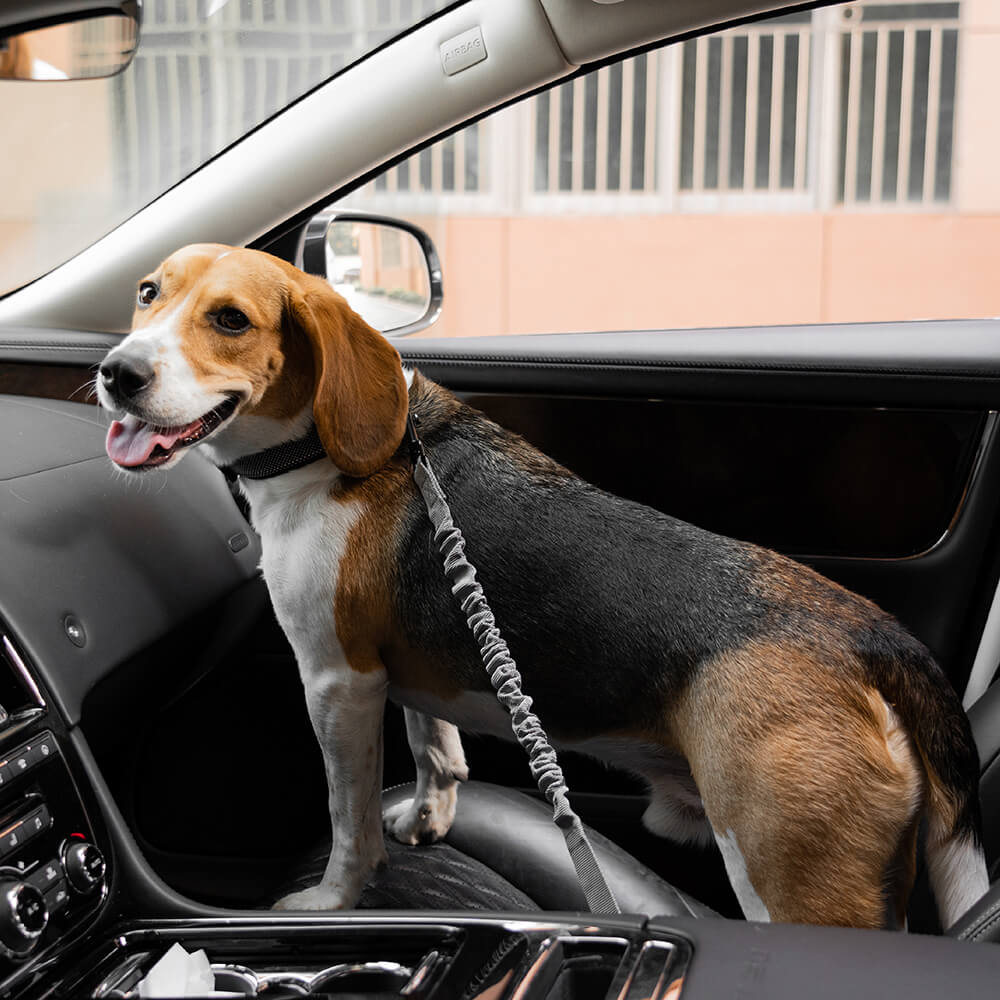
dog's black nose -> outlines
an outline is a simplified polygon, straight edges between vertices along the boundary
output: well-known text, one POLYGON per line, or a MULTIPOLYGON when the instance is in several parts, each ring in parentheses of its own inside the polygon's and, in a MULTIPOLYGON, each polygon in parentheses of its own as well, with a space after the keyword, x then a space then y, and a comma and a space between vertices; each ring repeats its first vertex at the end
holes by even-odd
POLYGON ((152 366, 142 361, 126 361, 121 358, 103 362, 98 371, 104 388, 117 399, 130 399, 136 396, 152 382, 155 374, 152 366))

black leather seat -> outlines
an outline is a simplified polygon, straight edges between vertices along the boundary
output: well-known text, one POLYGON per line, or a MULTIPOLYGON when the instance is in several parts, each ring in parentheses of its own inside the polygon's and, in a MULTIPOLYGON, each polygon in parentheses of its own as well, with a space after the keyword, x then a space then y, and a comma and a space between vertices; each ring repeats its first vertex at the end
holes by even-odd
MULTIPOLYGON (((509 788, 469 781, 460 787, 456 820, 445 842, 426 846, 406 847, 387 838, 388 864, 376 872, 362 896, 358 907, 386 909, 531 910, 588 910, 561 833, 553 823, 548 805, 509 788)), ((597 831, 587 830, 591 843, 622 912, 682 916, 715 916, 714 911, 676 889, 597 831)), ((319 882, 330 850, 328 843, 315 852, 276 897, 319 882)), ((412 784, 386 791, 383 802, 386 807, 413 795, 412 784)))
POLYGON ((983 828, 984 844, 991 881, 995 882, 1000 874, 1000 682, 992 686, 970 709, 968 715, 979 753, 981 770, 980 790, 983 813, 983 828))
POLYGON ((983 814, 983 839, 991 883, 991 890, 948 931, 948 935, 976 941, 1000 941, 1000 817, 1000 683, 996 683, 971 707, 968 714, 979 753, 981 769, 980 792, 983 814))

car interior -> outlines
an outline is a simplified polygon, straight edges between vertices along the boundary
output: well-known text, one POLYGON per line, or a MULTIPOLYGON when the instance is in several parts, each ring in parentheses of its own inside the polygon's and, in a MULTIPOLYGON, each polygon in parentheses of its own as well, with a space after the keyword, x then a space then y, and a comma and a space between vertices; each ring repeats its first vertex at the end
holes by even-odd
MULTIPOLYGON (((758 996, 957 996, 986 994, 1000 974, 1000 889, 995 888, 954 927, 940 928, 924 871, 919 873, 905 934, 745 922, 717 850, 667 843, 641 827, 646 792, 639 780, 569 752, 559 760, 622 914, 589 914, 562 840, 518 747, 487 736, 463 736, 472 780, 462 787, 455 826, 443 843, 410 848, 387 841, 390 862, 369 884, 356 911, 305 914, 269 910, 281 895, 319 879, 330 839, 325 780, 293 655, 275 619, 260 571, 260 544, 238 491, 200 454, 142 484, 114 472, 104 450, 108 419, 82 392, 105 353, 128 331, 137 281, 180 245, 206 241, 258 248, 305 267, 310 222, 379 172, 483 115, 619 59, 786 8, 773 0, 470 0, 445 5, 259 125, 81 252, 0 300, 0 848, 0 996, 128 997, 173 944, 207 952, 217 989, 243 995, 583 998, 758 996), (442 71, 442 45, 476 28, 487 41, 487 58, 454 76, 442 71)), ((704 527, 787 553, 892 612, 932 650, 968 709, 981 759, 985 846, 992 879, 1000 873, 1000 686, 989 686, 1000 657, 1000 319, 480 335, 392 339, 402 359, 597 486, 704 527)), ((384 723, 384 802, 405 798, 414 773, 400 709, 390 705, 384 723)), ((0 8, 0 31, 82 12, 88 4, 49 0, 0 8)))

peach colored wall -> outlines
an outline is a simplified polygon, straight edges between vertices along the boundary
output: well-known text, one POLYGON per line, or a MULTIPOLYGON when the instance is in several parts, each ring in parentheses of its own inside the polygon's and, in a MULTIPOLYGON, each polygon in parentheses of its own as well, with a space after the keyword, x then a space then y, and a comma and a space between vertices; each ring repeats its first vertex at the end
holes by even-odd
POLYGON ((511 330, 538 328, 579 330, 704 325, 708 315, 713 323, 735 324, 772 312, 775 295, 786 297, 783 309, 793 313, 814 312, 819 284, 819 230, 815 216, 801 215, 784 217, 738 216, 711 219, 697 216, 660 216, 629 218, 518 219, 512 224, 510 240, 511 330), (767 259, 769 268, 759 266, 767 259))
POLYGON ((411 216, 412 220, 426 230, 433 240, 441 258, 444 278, 444 309, 441 317, 425 334, 431 336, 487 335, 506 331, 509 326, 509 303, 512 297, 509 287, 509 264, 508 243, 510 226, 514 220, 506 218, 443 216, 411 216))
POLYGON ((1000 315, 1000 283, 996 256, 1000 243, 1000 215, 809 213, 780 215, 679 215, 616 217, 413 218, 430 232, 442 257, 445 289, 444 312, 426 336, 468 336, 493 334, 987 316, 1000 315))
POLYGON ((962 23, 956 101, 955 158, 955 199, 958 210, 1000 212, 1000 130, 997 126, 998 67, 1000 63, 1000 4, 995 0, 961 0, 962 23))
POLYGON ((827 321, 983 317, 1000 315, 1000 284, 997 259, 1000 246, 1000 215, 832 215, 827 224, 829 255, 827 294, 821 318, 827 321))

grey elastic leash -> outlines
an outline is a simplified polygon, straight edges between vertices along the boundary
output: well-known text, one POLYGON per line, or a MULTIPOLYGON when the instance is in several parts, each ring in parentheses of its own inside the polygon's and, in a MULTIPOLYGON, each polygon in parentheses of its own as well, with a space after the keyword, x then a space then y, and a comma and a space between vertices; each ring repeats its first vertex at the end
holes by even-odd
POLYGON ((620 909, 604 877, 581 822, 568 802, 566 784, 554 750, 550 745, 539 719, 531 710, 532 699, 522 692, 520 674, 500 633, 476 576, 476 570, 464 556, 464 538, 454 522, 443 491, 429 463, 411 416, 407 422, 407 433, 413 467, 413 477, 423 497, 434 532, 434 538, 443 556, 445 574, 479 647, 482 660, 498 699, 510 712, 514 736, 528 755, 530 770, 544 796, 553 807, 554 821, 563 834, 582 889, 592 913, 619 913, 620 909))

